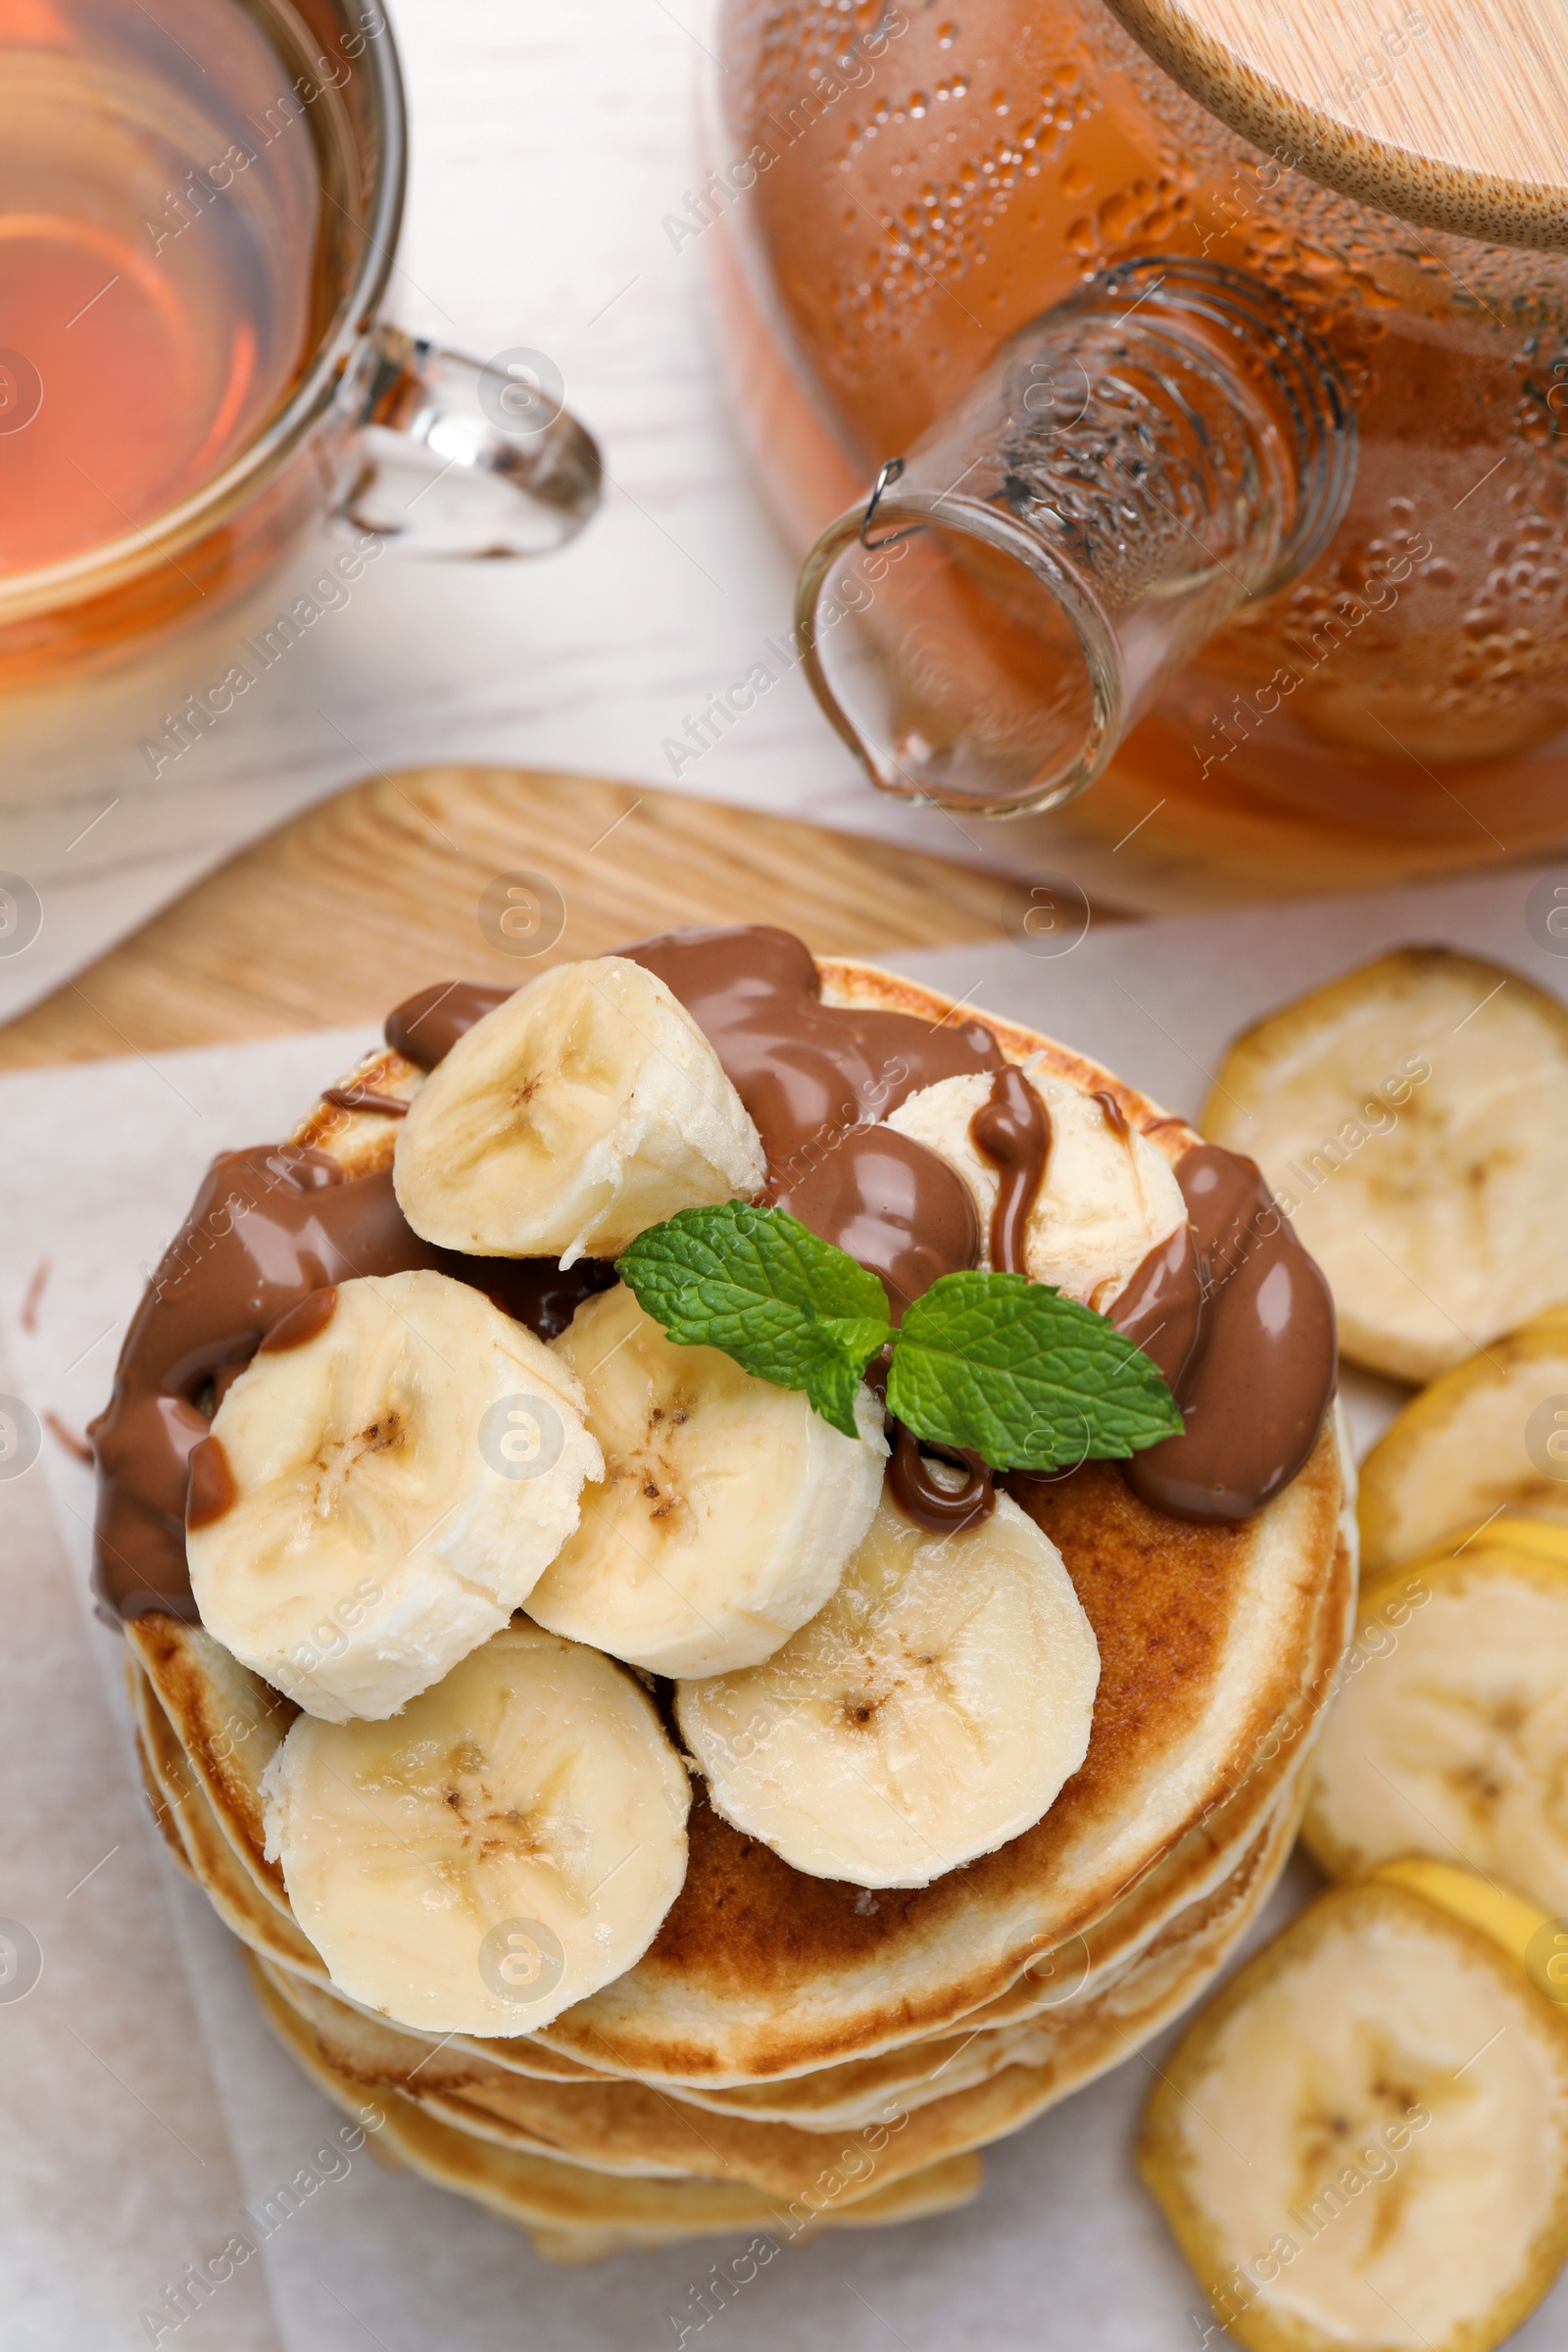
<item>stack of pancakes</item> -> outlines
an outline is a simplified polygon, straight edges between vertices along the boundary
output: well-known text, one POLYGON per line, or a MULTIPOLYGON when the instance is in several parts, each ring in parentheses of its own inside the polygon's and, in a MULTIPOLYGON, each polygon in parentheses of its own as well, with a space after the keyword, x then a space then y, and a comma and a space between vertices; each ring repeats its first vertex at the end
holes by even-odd
MULTIPOLYGON (((528 2228, 540 2252, 565 2262, 731 2230, 795 2240, 822 2228, 885 2225, 965 2203, 980 2185, 979 2149, 1118 2062, 1192 2002, 1219 1970, 1271 1889, 1297 1832, 1302 1769, 1348 1636, 1355 1576, 1341 1435, 1331 1418, 1302 1473, 1252 1519, 1230 1527, 1184 1524, 1151 1511, 1104 1462, 1025 1489, 1024 1501, 1058 1547, 1099 1640, 1102 1670, 1088 1758, 1042 1820, 1018 1838, 922 1887, 871 1891, 801 1874, 719 1818, 695 1783, 688 1877, 650 1952, 625 1975, 537 2032, 494 2039, 419 2034, 345 1999, 292 1916, 280 1870, 264 1853, 260 1781, 296 1709, 199 1628, 148 1614, 125 1628, 139 1753, 149 1797, 171 1848, 248 1950, 256 1989, 271 2025, 325 2092, 355 2114, 374 2106, 381 2151, 528 2228)), ((1161 1114, 1102 1070, 1041 1037, 993 1023, 1010 1059, 1040 1052, 1074 1084, 1114 1089, 1138 1125, 1161 1114)), ((390 1155, 389 1122, 353 1114, 336 1132, 318 1108, 298 1132, 360 1170, 390 1155)), ((946 1001, 888 979, 886 1008, 942 1018, 946 1001)), ((824 996, 867 997, 866 969, 825 966, 824 996)), ((399 1086, 410 1070, 384 1055, 354 1075, 373 1088, 399 1086)))

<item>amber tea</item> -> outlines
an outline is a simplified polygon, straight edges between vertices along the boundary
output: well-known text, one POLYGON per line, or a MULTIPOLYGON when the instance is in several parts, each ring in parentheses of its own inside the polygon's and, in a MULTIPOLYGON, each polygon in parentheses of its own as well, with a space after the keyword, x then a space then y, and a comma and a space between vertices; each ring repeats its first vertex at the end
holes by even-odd
POLYGON ((264 428, 305 369, 320 330, 325 278, 321 113, 348 60, 323 61, 281 12, 270 22, 220 0, 0 0, 0 582, 72 559, 138 531, 216 477, 264 428))

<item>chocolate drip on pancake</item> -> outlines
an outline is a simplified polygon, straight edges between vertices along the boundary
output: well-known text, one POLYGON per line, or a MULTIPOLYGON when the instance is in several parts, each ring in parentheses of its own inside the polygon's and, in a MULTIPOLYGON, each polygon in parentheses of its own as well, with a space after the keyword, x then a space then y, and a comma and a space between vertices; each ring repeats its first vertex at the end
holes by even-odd
POLYGON ((393 1117, 405 1117, 410 1106, 406 1101, 357 1085, 345 1087, 330 1087, 324 1090, 321 1099, 334 1106, 353 1112, 374 1112, 393 1117))
MULTIPOLYGON (((943 1078, 986 1070, 996 1075, 993 1097, 977 1117, 1001 1137, 1011 1116, 996 1107, 1015 1082, 989 1028, 977 1019, 929 1024, 905 1014, 823 1004, 812 956, 790 933, 759 925, 673 933, 639 943, 624 953, 663 979, 705 1032, 761 1135, 769 1168, 767 1197, 880 1273, 894 1318, 939 1275, 977 1263, 980 1238, 966 1187, 938 1155, 875 1124, 912 1093, 943 1078)), ((1111 1321, 1159 1365, 1185 1410, 1186 1433, 1133 1457, 1126 1476, 1150 1506, 1183 1519, 1222 1523, 1250 1516, 1295 1476, 1311 1451, 1335 1386, 1335 1324, 1327 1284, 1276 1207, 1254 1164, 1214 1147, 1197 1146, 1176 1166, 1191 1220, 1146 1257, 1111 1311, 1111 1321)), ((407 1001, 387 1022, 387 1043, 427 1068, 510 991, 473 984, 442 984, 407 1001)), ((1022 1272, 1023 1192, 1034 1146, 1018 1140, 1019 1163, 995 1161, 1004 1180, 992 1236, 992 1263, 1022 1272)), ((1109 1129, 1131 1145, 1125 1113, 1109 1090, 1096 1094, 1109 1129)), ((1051 1132, 1043 1103, 1042 1177, 1051 1132)), ((1179 1122, 1157 1118, 1144 1132, 1179 1122)))
POLYGON ((516 991, 505 986, 458 981, 431 985, 400 1003, 387 1017, 383 1033, 387 1047, 427 1071, 443 1060, 461 1036, 516 991))
MULTIPOLYGON (((621 951, 664 981, 704 1032, 760 1134, 768 1169, 765 1197, 878 1273, 887 1289, 893 1320, 942 1273, 974 1266, 981 1252, 978 1223, 966 1184, 937 1153, 876 1124, 912 1094, 946 1077, 1003 1068, 1003 1055, 989 1027, 974 1018, 930 1024, 907 1014, 823 1004, 815 960, 800 939, 770 926, 740 926, 666 933, 621 951)), ((479 984, 450 983, 427 988, 398 1006, 385 1024, 387 1045, 427 1069, 436 1065, 463 1033, 512 992, 479 984)))
POLYGON ((1045 1177, 1052 1138, 1050 1116, 1041 1098, 1018 1069, 1010 1065, 995 1073, 989 1099, 971 1118, 969 1132, 977 1152, 998 1171, 999 1189, 990 1223, 990 1259, 993 1270, 1027 1275, 1027 1223, 1045 1177))
POLYGON ((797 1181, 768 1187, 768 1199, 878 1275, 888 1296, 890 1320, 899 1325, 906 1308, 942 1275, 975 1266, 980 1254, 980 1225, 967 1185, 946 1162, 898 1131, 872 1127, 846 1142, 797 1181))
MULTIPOLYGON (((995 1071, 988 1099, 974 1114, 968 1130, 976 1149, 999 1172, 999 1189, 990 1223, 989 1253, 993 1270, 1027 1275, 1026 1245, 1028 1219, 1043 1183, 1051 1145, 1051 1121, 1043 1101, 1018 1069, 1008 1064, 995 1071)), ((894 1495, 907 1516, 932 1533, 944 1533, 978 1523, 995 1510, 994 1472, 975 1454, 963 1456, 968 1477, 956 1491, 939 1484, 922 1457, 916 1441, 905 1426, 897 1424, 890 1479, 894 1495)))
POLYGON ((903 1424, 895 1421, 893 1454, 887 1476, 894 1497, 906 1516, 928 1532, 944 1536, 979 1524, 996 1509, 995 1474, 979 1455, 966 1452, 961 1459, 967 1475, 957 1488, 938 1483, 912 1433, 903 1424))
POLYGON ((1142 1451, 1126 1465, 1126 1476, 1140 1498, 1172 1516, 1203 1522, 1249 1518, 1297 1474, 1314 1447, 1334 1389, 1337 1345, 1334 1307, 1326 1279, 1299 1244, 1253 1161, 1213 1146, 1196 1146, 1175 1165, 1190 1222, 1145 1258, 1109 1313, 1118 1330, 1152 1356, 1171 1385, 1186 1419, 1186 1433, 1142 1451))
POLYGON ((920 1089, 952 1076, 1002 1068, 1002 1053, 989 1027, 969 1018, 934 1025, 906 1014, 822 1004, 814 959, 801 941, 780 929, 759 926, 682 932, 650 939, 623 952, 665 982, 705 1033, 760 1134, 768 1166, 766 1198, 880 1275, 887 1291, 893 1322, 940 1275, 977 1264, 980 1229, 967 1185, 937 1153, 876 1123, 920 1089))
POLYGON ((212 1417, 226 1389, 279 1323, 303 1310, 304 1321, 279 1332, 277 1345, 300 1344, 327 1319, 331 1285, 350 1278, 429 1267, 469 1283, 544 1338, 565 1328, 580 1301, 613 1280, 612 1269, 585 1260, 564 1275, 553 1261, 467 1257, 430 1247, 413 1233, 397 1204, 389 1170, 350 1179, 336 1161, 315 1149, 265 1145, 220 1155, 208 1170, 186 1222, 166 1252, 128 1329, 109 1405, 89 1429, 99 1472, 94 1580, 101 1612, 111 1620, 156 1610, 195 1622, 184 1543, 191 1455, 209 1436, 212 1417))

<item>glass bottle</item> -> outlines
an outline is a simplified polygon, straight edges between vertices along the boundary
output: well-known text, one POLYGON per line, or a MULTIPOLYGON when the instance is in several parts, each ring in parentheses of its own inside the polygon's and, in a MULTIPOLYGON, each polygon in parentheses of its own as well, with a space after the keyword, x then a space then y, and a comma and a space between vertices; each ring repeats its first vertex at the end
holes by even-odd
MULTIPOLYGON (((803 556, 800 642, 822 702, 883 789, 987 813, 1057 807, 1092 784, 1075 816, 1111 837, 1145 817, 1155 854, 1200 858, 1269 889, 1367 882, 1557 849, 1568 835, 1568 258, 1509 238, 1558 239, 1549 213, 1493 219, 1441 153, 1413 158, 1409 220, 1308 172, 1335 172, 1332 73, 1408 93, 1453 59, 1441 0, 1365 11, 1351 60, 1325 54, 1323 114, 1270 154, 1182 86, 1101 1, 725 0, 714 164, 693 216, 711 225, 731 367, 758 473, 803 556)), ((1173 0, 1121 0, 1166 59, 1183 70, 1173 0)))

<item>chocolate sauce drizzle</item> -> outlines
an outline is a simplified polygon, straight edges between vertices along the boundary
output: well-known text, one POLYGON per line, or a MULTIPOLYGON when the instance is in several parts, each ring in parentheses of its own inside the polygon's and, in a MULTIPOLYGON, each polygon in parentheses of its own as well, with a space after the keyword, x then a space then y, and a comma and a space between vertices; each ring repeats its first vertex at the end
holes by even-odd
POLYGON ((612 1268, 584 1260, 564 1275, 553 1261, 466 1257, 427 1246, 407 1225, 393 1194, 390 1170, 353 1179, 326 1152, 290 1146, 266 1145, 221 1155, 208 1170, 186 1222, 166 1252, 129 1326, 109 1405, 89 1429, 99 1472, 94 1582, 102 1612, 114 1619, 155 1610, 195 1621, 184 1544, 188 1492, 197 1510, 209 1511, 221 1492, 219 1454, 205 1450, 218 1402, 266 1339, 275 1347, 302 1344, 330 1314, 335 1283, 353 1277, 430 1267, 469 1283, 545 1338, 566 1327, 581 1300, 614 1280, 612 1268))
POLYGON ((415 994, 395 1007, 385 1023, 384 1037, 388 1048, 427 1071, 443 1060, 461 1036, 515 991, 509 987, 461 981, 434 985, 415 994))
POLYGON ((1327 1281, 1298 1240, 1252 1160, 1202 1144, 1190 1149, 1175 1166, 1190 1221, 1147 1256, 1109 1311, 1112 1323, 1159 1366, 1183 1410, 1186 1432, 1134 1455, 1124 1468, 1135 1493, 1153 1507, 1181 1519, 1228 1522, 1250 1517, 1297 1475, 1314 1446, 1334 1390, 1337 1356, 1336 1315, 1327 1281))
POLYGON ((330 1087, 324 1090, 321 1099, 334 1106, 352 1112, 375 1112, 394 1117, 405 1116, 410 1106, 408 1102, 358 1086, 330 1087))
MULTIPOLYGON (((822 1005, 814 962, 801 941, 768 926, 666 934, 625 952, 665 980, 707 1035, 761 1134, 769 1164, 768 1197, 882 1275, 895 1322, 937 1274, 978 1263, 979 1236, 967 1189, 938 1156, 872 1123, 937 1078, 989 1069, 997 1082, 978 1121, 1001 1142, 1010 1120, 1032 1116, 1012 1092, 1028 1083, 1006 1068, 991 1031, 975 1019, 928 1025, 906 1015, 822 1005)), ((1142 1499, 1173 1516, 1219 1523, 1251 1516, 1300 1469, 1314 1446, 1336 1383, 1336 1322, 1327 1284, 1273 1202, 1254 1163, 1213 1146, 1193 1147, 1175 1167, 1191 1221, 1145 1257, 1109 1316, 1161 1368, 1185 1412, 1186 1432, 1131 1458, 1125 1473, 1142 1499)), ((410 1000, 388 1022, 387 1043, 420 1060, 502 999, 507 991, 443 985, 410 1000)), ((1019 1208, 1029 1149, 1008 1136, 1004 1149, 1023 1158, 995 1160, 1002 1180, 992 1240, 992 1265, 1017 1271, 1028 1209, 1019 1208)), ((1108 1128, 1131 1146, 1127 1117, 1113 1092, 1097 1094, 1108 1128)), ((1050 1123, 1043 1103, 1042 1181, 1050 1123)), ((1145 1133, 1184 1122, 1161 1116, 1145 1133)))
POLYGON ((1130 1130, 1124 1110, 1116 1096, 1108 1090, 1095 1090, 1092 1099, 1100 1105, 1106 1128, 1122 1143, 1130 1144, 1130 1130))
MULTIPOLYGON (((423 1244, 401 1216, 388 1171, 353 1179, 323 1152, 274 1144, 228 1153, 215 1161, 130 1323, 109 1405, 89 1431, 99 1468, 95 1583, 103 1611, 124 1617, 155 1610, 195 1619, 183 1548, 187 1496, 200 1514, 222 1495, 221 1447, 207 1448, 216 1405, 263 1342, 301 1344, 340 1280, 429 1266, 470 1283, 546 1339, 564 1329, 581 1300, 614 1280, 612 1268, 585 1260, 564 1275, 553 1261, 464 1257, 423 1244)), ((953 1075, 991 1072, 994 1086, 970 1132, 1001 1178, 990 1242, 993 1266, 1021 1273, 1027 1217, 1047 1168, 1051 1124, 1043 1104, 980 1020, 926 1021, 871 1008, 824 1006, 813 960, 802 942, 770 926, 665 934, 625 952, 667 983, 706 1034, 760 1133, 767 1161, 767 1197, 879 1274, 894 1323, 938 1276, 977 1264, 981 1233, 967 1185, 943 1158, 877 1123, 914 1092, 953 1075)), ((1160 1366, 1185 1413, 1185 1433, 1132 1458, 1125 1475, 1144 1501, 1178 1518, 1229 1522, 1255 1513, 1306 1461, 1334 1389, 1336 1325, 1328 1291, 1250 1161, 1200 1145, 1176 1164, 1190 1221, 1146 1257, 1111 1311, 1111 1321, 1160 1366)), ((427 1070, 511 989, 456 982, 426 989, 398 1006, 386 1024, 387 1045, 427 1070)), ((923 1524, 949 1529, 994 1507, 993 1480, 971 1457, 962 1490, 939 1487, 908 1432, 897 1431, 892 1477, 901 1504, 923 1524)), ((350 1087, 348 1107, 393 1110, 393 1103, 350 1087)), ((1115 1097, 1101 1096, 1108 1126, 1126 1125, 1115 1097)))
POLYGON ((1027 1275, 1027 1223, 1045 1178, 1052 1139, 1050 1116, 1044 1102, 1019 1069, 1010 1065, 996 1072, 988 1101, 972 1116, 968 1132, 977 1151, 999 1173, 999 1187, 991 1217, 989 1257, 993 1270, 1027 1275))
MULTIPOLYGON (((968 1132, 977 1152, 998 1171, 999 1187, 990 1221, 989 1257, 993 1270, 1027 1276, 1027 1223, 1045 1178, 1052 1139, 1050 1116, 1043 1100, 1016 1066, 1006 1065, 995 1071, 987 1100, 971 1117, 968 1132)), ((976 1453, 962 1455, 967 1477, 956 1490, 937 1483, 909 1431, 897 1423, 890 1481, 896 1498, 906 1514, 931 1532, 942 1533, 980 1522, 996 1508, 995 1473, 976 1453)))
POLYGON ((867 1007, 824 1005, 814 960, 802 942, 780 929, 757 927, 679 932, 639 943, 624 953, 665 981, 708 1037, 760 1134, 768 1167, 766 1198, 880 1275, 895 1323, 939 1275, 974 1266, 981 1255, 979 1227, 969 1188, 945 1159, 878 1123, 912 1094, 945 1078, 1000 1068, 1003 1055, 989 1028, 972 1018, 939 1023, 867 1007))
MULTIPOLYGON (((887 1476, 895 1498, 907 1517, 929 1532, 944 1536, 982 1523, 996 1508, 995 1474, 979 1455, 965 1451, 959 1463, 967 1475, 956 1488, 938 1482, 913 1434, 901 1422, 893 1421, 893 1452, 887 1476)), ((950 1449, 942 1448, 938 1458, 952 1460, 950 1449)))

